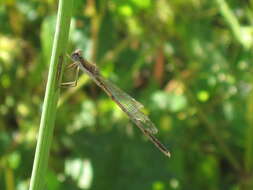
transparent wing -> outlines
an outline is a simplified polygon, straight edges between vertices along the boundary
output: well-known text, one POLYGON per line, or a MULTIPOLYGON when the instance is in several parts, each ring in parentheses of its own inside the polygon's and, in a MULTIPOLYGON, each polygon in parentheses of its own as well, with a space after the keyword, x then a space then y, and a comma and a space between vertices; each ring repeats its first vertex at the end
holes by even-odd
POLYGON ((123 111, 127 113, 127 114, 133 122, 134 122, 140 127, 142 127, 148 131, 153 134, 157 133, 158 131, 157 129, 153 123, 141 110, 144 106, 140 103, 134 99, 122 90, 118 88, 118 87, 108 80, 102 77, 103 76, 98 76, 100 81, 101 81, 106 88, 105 91, 110 91, 106 93, 108 93, 111 94, 116 101, 116 103, 120 106, 123 111))

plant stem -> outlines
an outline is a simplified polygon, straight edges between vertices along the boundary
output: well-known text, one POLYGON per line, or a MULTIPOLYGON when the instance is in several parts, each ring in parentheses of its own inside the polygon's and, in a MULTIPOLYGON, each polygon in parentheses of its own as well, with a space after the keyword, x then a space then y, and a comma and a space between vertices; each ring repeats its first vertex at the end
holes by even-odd
POLYGON ((248 97, 247 108, 248 112, 247 113, 247 118, 246 116, 249 126, 247 130, 246 128, 245 139, 245 153, 244 158, 245 168, 246 172, 250 173, 252 171, 253 165, 253 139, 252 135, 253 131, 253 119, 252 115, 253 111, 253 92, 251 92, 251 93, 248 97))
POLYGON ((243 36, 244 36, 242 32, 240 24, 238 20, 235 15, 234 15, 232 11, 225 0, 216 0, 216 2, 221 13, 231 30, 235 38, 243 47, 247 49, 249 48, 248 45, 247 41, 244 40, 243 36))
MULTIPOLYGON (((233 153, 232 153, 230 149, 226 143, 220 135, 215 124, 209 120, 209 119, 205 114, 205 112, 198 103, 195 99, 193 94, 190 89, 186 93, 191 103, 197 107, 197 114, 201 122, 202 121, 204 123, 210 133, 213 137, 217 143, 217 144, 222 151, 221 151, 230 163, 233 168, 238 171, 239 171, 241 167, 240 164, 233 153)), ((189 89, 191 88, 186 88, 189 89)))
POLYGON ((233 168, 237 171, 239 171, 241 167, 241 166, 235 155, 231 152, 231 150, 226 143, 223 138, 219 135, 219 131, 217 129, 216 124, 212 124, 214 123, 210 121, 208 116, 206 116, 205 112, 198 103, 195 97, 193 91, 192 93, 191 88, 189 83, 190 82, 182 78, 182 76, 178 73, 180 73, 176 66, 175 69, 177 78, 184 83, 186 87, 186 91, 185 92, 191 104, 197 107, 197 114, 201 122, 202 121, 204 123, 208 130, 215 140, 217 144, 222 151, 221 151, 230 163, 233 168))
POLYGON ((31 179, 29 190, 41 190, 44 186, 44 182, 47 166, 49 154, 50 147, 52 139, 55 119, 57 102, 59 95, 60 91, 59 87, 61 80, 61 66, 63 62, 63 57, 67 44, 70 24, 72 9, 73 0, 59 0, 59 4, 58 11, 56 27, 53 45, 50 63, 48 78, 45 95, 39 131, 38 138, 35 155, 31 179))

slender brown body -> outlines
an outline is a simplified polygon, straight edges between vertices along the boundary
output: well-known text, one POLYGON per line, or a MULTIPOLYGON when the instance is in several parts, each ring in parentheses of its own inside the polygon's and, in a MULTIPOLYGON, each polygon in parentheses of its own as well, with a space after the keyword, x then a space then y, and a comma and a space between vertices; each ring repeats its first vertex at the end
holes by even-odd
POLYGON ((167 149, 158 139, 153 136, 153 134, 157 133, 157 130, 155 126, 152 122, 140 109, 144 106, 143 105, 131 97, 123 91, 109 81, 102 77, 96 65, 90 63, 82 57, 81 52, 80 50, 76 50, 76 51, 72 53, 71 57, 73 61, 77 63, 81 70, 88 74, 98 86, 102 88, 106 93, 128 116, 137 126, 143 133, 143 134, 149 138, 151 142, 153 142, 157 148, 167 156, 170 157, 170 153, 167 149))

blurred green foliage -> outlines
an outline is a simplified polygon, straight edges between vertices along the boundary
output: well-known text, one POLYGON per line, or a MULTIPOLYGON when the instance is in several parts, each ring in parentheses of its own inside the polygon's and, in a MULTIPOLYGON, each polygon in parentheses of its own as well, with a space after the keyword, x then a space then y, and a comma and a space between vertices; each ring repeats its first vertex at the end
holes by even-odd
MULTIPOLYGON (((48 173, 45 177, 48 190, 62 189, 105 189, 200 190, 204 189, 209 190, 253 190, 253 104, 252 81, 253 1, 219 0, 210 1, 190 0, 125 0, 75 0, 75 9, 70 36, 69 53, 77 48, 83 49, 87 58, 98 64, 104 75, 145 105, 149 115, 159 129, 158 138, 168 146, 172 153, 172 158, 168 159, 155 148, 104 93, 84 76, 80 76, 79 86, 74 89, 63 89, 58 110, 53 144, 51 150, 48 173)), ((0 189, 13 190, 28 190, 43 99, 56 17, 57 0, 7 0, 0 3, 0 189)))

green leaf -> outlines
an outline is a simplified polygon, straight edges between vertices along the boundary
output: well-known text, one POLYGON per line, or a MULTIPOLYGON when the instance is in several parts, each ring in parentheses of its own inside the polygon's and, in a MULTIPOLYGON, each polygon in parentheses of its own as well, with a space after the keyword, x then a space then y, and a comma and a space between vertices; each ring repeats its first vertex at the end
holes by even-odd
POLYGON ((89 160, 78 159, 74 159, 72 160, 67 160, 65 163, 65 174, 71 177, 76 183, 78 187, 82 189, 86 189, 90 187, 91 185, 92 180, 93 176, 93 172, 91 164, 89 160))

